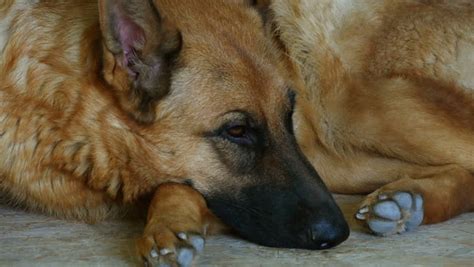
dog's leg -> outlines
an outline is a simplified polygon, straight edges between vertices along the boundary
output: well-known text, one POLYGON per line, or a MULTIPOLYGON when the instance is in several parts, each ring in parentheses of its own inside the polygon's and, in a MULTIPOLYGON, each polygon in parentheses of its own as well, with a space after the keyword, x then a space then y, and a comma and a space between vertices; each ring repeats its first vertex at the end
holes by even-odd
POLYGON ((366 223, 367 227, 373 232, 378 235, 388 235, 414 229, 421 224, 428 224, 440 222, 447 220, 461 213, 474 210, 474 176, 468 171, 457 166, 444 167, 429 169, 417 179, 408 178, 404 178, 384 186, 369 195, 362 204, 356 216, 356 218, 366 223))
POLYGON ((144 234, 137 242, 137 247, 139 254, 146 263, 153 266, 191 266, 194 256, 203 250, 205 235, 224 231, 224 227, 219 221, 208 209, 205 201, 201 194, 188 186, 180 184, 169 183, 161 185, 155 193, 149 207, 147 223, 144 234))

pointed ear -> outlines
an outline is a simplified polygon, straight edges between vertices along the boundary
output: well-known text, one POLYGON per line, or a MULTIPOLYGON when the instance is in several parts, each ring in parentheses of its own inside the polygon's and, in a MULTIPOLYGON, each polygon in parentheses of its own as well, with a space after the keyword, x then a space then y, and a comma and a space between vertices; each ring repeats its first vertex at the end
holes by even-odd
POLYGON ((264 24, 266 25, 269 19, 270 14, 270 10, 271 0, 245 0, 249 2, 247 3, 252 6, 258 11, 262 18, 264 24))
POLYGON ((161 17, 154 4, 149 0, 99 0, 100 22, 104 48, 104 78, 119 93, 119 97, 122 107, 133 117, 141 123, 151 123, 155 118, 155 107, 158 100, 168 92, 170 83, 170 74, 173 60, 181 48, 181 37, 177 29, 161 17))

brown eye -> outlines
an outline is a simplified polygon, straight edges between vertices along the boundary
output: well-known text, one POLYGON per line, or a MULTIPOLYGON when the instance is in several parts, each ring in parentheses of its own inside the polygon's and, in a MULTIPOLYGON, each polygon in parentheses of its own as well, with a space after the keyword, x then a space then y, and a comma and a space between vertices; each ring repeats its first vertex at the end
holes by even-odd
POLYGON ((250 127, 246 125, 240 125, 242 124, 236 125, 234 123, 234 126, 230 125, 225 127, 220 133, 220 136, 227 140, 240 145, 250 145, 255 144, 257 140, 256 139, 255 131, 250 127))
POLYGON ((246 127, 244 126, 235 126, 228 129, 227 130, 227 134, 232 137, 235 138, 240 138, 245 137, 246 131, 246 127))

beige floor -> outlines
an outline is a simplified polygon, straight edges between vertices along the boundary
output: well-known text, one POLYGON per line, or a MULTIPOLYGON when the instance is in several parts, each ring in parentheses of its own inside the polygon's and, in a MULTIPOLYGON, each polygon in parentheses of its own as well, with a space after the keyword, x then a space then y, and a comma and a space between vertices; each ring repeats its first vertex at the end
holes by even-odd
MULTIPOLYGON (((308 251, 264 248, 233 237, 220 236, 208 238, 204 253, 198 258, 197 266, 315 266, 323 265, 352 266, 362 265, 367 266, 399 266, 403 265, 430 266, 474 266, 474 213, 469 213, 442 224, 420 227, 414 232, 382 238, 368 235, 350 219, 352 231, 349 240, 336 248, 326 251, 308 251)), ((60 220, 42 215, 26 213, 0 204, 0 266, 135 266, 133 239, 139 235, 143 226, 140 222, 129 220, 110 221, 95 225, 88 225, 80 223, 60 220)), ((359 201, 360 197, 339 196, 338 200, 347 215, 351 219, 353 204, 359 201)))

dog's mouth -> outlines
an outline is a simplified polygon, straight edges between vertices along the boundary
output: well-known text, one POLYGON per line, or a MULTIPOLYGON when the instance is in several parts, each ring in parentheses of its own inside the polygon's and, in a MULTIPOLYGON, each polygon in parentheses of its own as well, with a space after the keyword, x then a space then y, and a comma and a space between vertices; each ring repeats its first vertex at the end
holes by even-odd
POLYGON ((227 194, 223 192, 207 197, 209 208, 219 217, 245 239, 266 246, 288 248, 313 249, 326 249, 336 246, 348 238, 349 234, 349 228, 340 210, 329 193, 322 196, 320 190, 315 190, 313 196, 305 196, 309 188, 284 188, 267 184, 241 189, 238 194, 234 192, 227 194))

